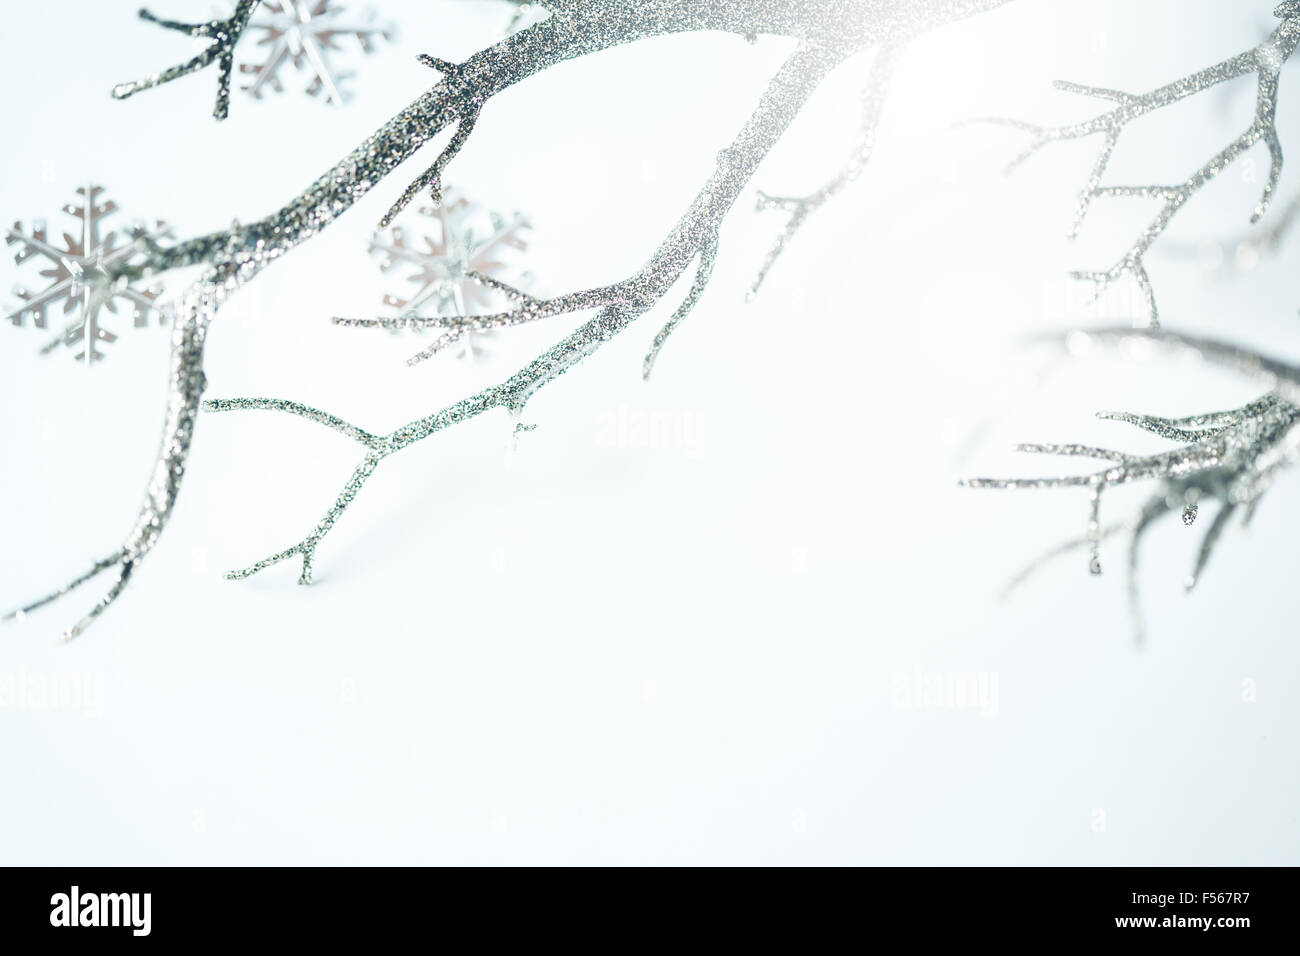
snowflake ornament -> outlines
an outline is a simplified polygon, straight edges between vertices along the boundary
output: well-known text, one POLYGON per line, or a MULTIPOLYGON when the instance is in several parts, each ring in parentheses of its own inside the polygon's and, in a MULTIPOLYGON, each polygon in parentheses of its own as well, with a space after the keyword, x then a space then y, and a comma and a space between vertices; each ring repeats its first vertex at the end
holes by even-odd
POLYGON ((256 45, 268 48, 265 59, 258 64, 242 63, 239 70, 252 77, 244 89, 257 99, 268 89, 281 93, 284 88, 279 71, 289 62, 296 70, 308 72, 312 78, 305 91, 310 95, 321 97, 330 105, 341 105, 345 100, 341 83, 353 74, 335 71, 329 56, 344 49, 339 42, 342 38, 355 39, 364 54, 375 52, 377 40, 393 40, 393 27, 376 24, 373 13, 361 18, 344 18, 344 7, 335 5, 332 0, 264 0, 259 16, 249 23, 248 29, 262 34, 256 45))
POLYGON ((173 237, 170 228, 160 219, 151 228, 140 224, 128 230, 129 241, 120 245, 116 231, 101 235, 101 222, 119 209, 114 200, 101 198, 105 188, 90 184, 76 190, 79 200, 65 204, 62 211, 78 220, 76 234, 64 232, 61 244, 49 240, 46 222, 37 219, 28 232, 19 221, 7 229, 6 245, 17 246, 13 259, 20 265, 37 256, 48 264, 40 273, 49 283, 38 293, 19 286, 14 293, 22 303, 4 317, 14 326, 23 328, 29 318, 36 329, 48 328, 50 307, 61 304, 63 315, 75 313, 58 336, 41 350, 46 354, 62 344, 73 350, 77 360, 88 365, 105 357, 99 346, 116 342, 117 335, 101 324, 101 309, 117 315, 119 301, 131 306, 134 327, 146 327, 162 287, 157 285, 142 290, 122 281, 111 284, 101 281, 141 250, 157 246, 161 239, 173 237))
MULTIPOLYGON (((402 315, 470 316, 494 311, 501 293, 481 278, 498 279, 509 276, 517 288, 528 287, 532 276, 513 267, 514 254, 526 251, 529 223, 519 212, 508 216, 493 213, 470 201, 452 189, 438 206, 420 207, 419 214, 436 222, 436 230, 413 243, 402 225, 374 234, 368 252, 381 256, 382 272, 403 271, 413 289, 408 295, 386 294, 382 302, 402 315)), ((486 354, 481 342, 492 334, 488 331, 467 331, 459 338, 459 356, 469 362, 486 354)))

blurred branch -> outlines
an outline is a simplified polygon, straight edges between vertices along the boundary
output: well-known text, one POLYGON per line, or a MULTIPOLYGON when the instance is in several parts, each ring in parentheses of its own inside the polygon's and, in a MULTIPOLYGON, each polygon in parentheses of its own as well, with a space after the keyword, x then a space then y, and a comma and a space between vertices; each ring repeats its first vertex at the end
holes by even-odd
POLYGON ((1115 102, 1115 108, 1088 121, 1056 127, 1045 127, 1017 120, 991 118, 975 121, 1007 126, 1030 133, 1030 142, 1007 168, 1011 170, 1048 144, 1102 134, 1103 144, 1079 197, 1069 235, 1076 236, 1095 198, 1131 198, 1158 199, 1162 204, 1160 211, 1117 262, 1105 270, 1071 272, 1073 278, 1093 281, 1098 297, 1113 282, 1125 274, 1132 276, 1142 291, 1146 305, 1145 323, 1152 328, 1159 327, 1159 313, 1154 289, 1146 269, 1145 254, 1189 199, 1254 145, 1263 142, 1270 153, 1270 171, 1262 194, 1253 211, 1251 221, 1256 222, 1264 215, 1275 192, 1282 166, 1282 152, 1276 125, 1279 72, 1300 42, 1300 4, 1288 1, 1274 11, 1283 20, 1259 46, 1142 95, 1058 80, 1056 89, 1115 102), (1252 73, 1258 78, 1254 118, 1245 131, 1200 166, 1186 179, 1176 184, 1105 185, 1101 182, 1121 133, 1135 119, 1231 80, 1252 73))
MULTIPOLYGON (((1051 489, 1075 487, 1087 489, 1090 504, 1086 533, 1049 552, 1044 559, 1086 547, 1092 574, 1102 573, 1100 542, 1124 527, 1131 532, 1129 555, 1129 593, 1135 633, 1140 637, 1143 629, 1138 601, 1137 560, 1140 539, 1152 523, 1171 510, 1182 512, 1185 525, 1193 525, 1202 499, 1218 499, 1221 508, 1203 538, 1186 585, 1189 590, 1197 583, 1229 518, 1241 507, 1247 521, 1279 470, 1293 462, 1300 452, 1300 368, 1223 342, 1163 332, 1111 329, 1073 334, 1066 340, 1077 352, 1103 346, 1129 355, 1196 354, 1208 362, 1229 367, 1267 385, 1271 391, 1239 408, 1171 418, 1127 412, 1101 412, 1099 418, 1131 424, 1181 445, 1176 449, 1146 456, 1077 445, 1020 445, 1018 451, 1087 457, 1110 462, 1104 469, 1075 475, 1020 478, 967 478, 960 483, 965 487, 980 489, 1051 489), (1101 527, 1099 507, 1104 490, 1140 481, 1154 481, 1157 487, 1137 513, 1122 526, 1101 527)), ((1028 569, 1015 577, 1012 587, 1028 576, 1028 569)))

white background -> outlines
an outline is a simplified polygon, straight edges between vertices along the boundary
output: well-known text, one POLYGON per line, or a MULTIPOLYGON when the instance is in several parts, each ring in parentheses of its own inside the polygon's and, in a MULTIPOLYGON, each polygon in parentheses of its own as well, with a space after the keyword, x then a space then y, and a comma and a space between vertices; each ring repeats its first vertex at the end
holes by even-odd
MULTIPOLYGON (((300 589, 292 563, 235 584, 220 575, 296 542, 313 526, 357 462, 357 446, 315 425, 268 412, 204 416, 173 522, 120 601, 77 643, 53 640, 97 598, 96 584, 4 631, 0 645, 0 861, 7 863, 1292 863, 1299 849, 1294 551, 1300 492, 1293 474, 1271 491, 1250 530, 1229 529, 1197 593, 1181 593, 1204 525, 1158 524, 1142 549, 1147 642, 1132 641, 1119 541, 1095 580, 1080 553, 1050 564, 1005 603, 997 593, 1027 560, 1084 529, 1085 493, 959 491, 961 474, 1050 474, 1073 464, 1007 455, 1014 441, 1079 441, 1155 450, 1164 442, 1091 417, 1101 407, 1181 415, 1245 402, 1258 387, 1207 368, 1100 361, 1064 365, 1030 389, 1046 355, 1020 345, 1026 334, 1122 320, 1138 299, 1127 286, 1091 308, 1066 270, 1110 265, 1155 210, 1143 202, 1099 202, 1077 242, 1062 238, 1098 140, 1055 147, 1003 178, 1021 133, 952 123, 989 113, 1064 123, 1104 107, 1050 89, 1055 77, 1143 91, 1254 45, 1272 27, 1271 3, 1020 1, 916 42, 894 82, 872 165, 860 183, 808 222, 752 306, 741 295, 780 221, 743 200, 726 224, 714 282, 643 384, 639 361, 671 301, 533 400, 513 467, 504 467, 505 414, 486 415, 388 459, 318 552, 316 585, 300 589), (996 696, 966 707, 905 706, 915 682, 965 674, 996 680, 996 696), (51 708, 25 690, 61 677, 87 680, 91 697, 51 708), (667 439, 642 442, 637 425, 667 425, 667 439)), ((211 72, 117 103, 109 88, 188 56, 192 41, 137 21, 133 2, 50 1, 7 9, 0 209, 8 222, 46 217, 55 236, 76 185, 102 182, 129 218, 163 216, 185 237, 269 214, 434 81, 415 53, 458 59, 499 38, 509 12, 493 3, 384 1, 401 35, 373 56, 339 53, 355 98, 332 110, 292 89, 259 102, 235 91, 229 122, 213 123, 211 72)), ((535 226, 526 262, 549 294, 615 280, 637 269, 678 217, 791 45, 708 35, 657 39, 557 67, 492 100, 447 180, 490 208, 525 211, 535 226)), ((168 336, 109 324, 122 335, 100 367, 77 368, 69 351, 38 359, 41 331, 0 328, 0 604, 16 605, 56 586, 117 545, 135 515, 161 422, 168 336)), ((511 331, 482 364, 402 362, 424 341, 329 325, 331 314, 376 314, 393 283, 364 252, 376 219, 436 154, 429 147, 330 229, 245 288, 211 328, 208 397, 267 395, 315 404, 373 431, 388 430, 504 377, 577 321, 511 331)), ((1149 262, 1167 324, 1300 356, 1293 250, 1246 273, 1213 268, 1198 243, 1242 234, 1266 171, 1262 149, 1229 170, 1185 211, 1149 262)), ((1109 182, 1177 182, 1249 123, 1254 83, 1248 78, 1147 120, 1124 136, 1109 182)), ((861 61, 836 74, 762 170, 755 184, 781 193, 816 187, 851 143, 861 61)), ((1296 153, 1295 74, 1285 74, 1279 115, 1285 146, 1296 153)), ((41 287, 37 267, 4 260, 0 286, 41 287)), ((159 14, 202 18, 206 4, 170 0, 159 14)), ((1116 493, 1104 505, 1117 518, 1140 499, 1116 493)))

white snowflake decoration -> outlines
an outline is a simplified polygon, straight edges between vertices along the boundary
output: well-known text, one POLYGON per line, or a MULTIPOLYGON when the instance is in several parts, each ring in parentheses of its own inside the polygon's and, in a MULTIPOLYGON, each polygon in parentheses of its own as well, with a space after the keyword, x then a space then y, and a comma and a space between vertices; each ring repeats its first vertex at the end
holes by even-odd
POLYGON ((240 71, 253 77, 244 89, 256 98, 260 98, 267 88, 280 93, 284 88, 279 71, 290 61, 296 70, 308 72, 312 77, 305 91, 310 95, 322 97, 327 104, 340 105, 345 101, 341 82, 353 74, 337 72, 330 60, 330 53, 343 50, 338 41, 345 37, 357 41, 363 53, 373 53, 378 40, 392 41, 393 27, 376 24, 373 14, 353 19, 343 17, 345 8, 333 4, 332 0, 264 0, 258 17, 249 22, 248 30, 261 33, 257 46, 269 48, 263 62, 255 64, 241 63, 240 71))
POLYGON ((76 360, 89 364, 104 357, 98 346, 114 342, 118 336, 101 324, 101 309, 117 314, 119 300, 131 306, 134 327, 145 327, 162 288, 156 285, 142 290, 124 282, 108 286, 94 281, 124 264, 143 247, 156 246, 160 239, 172 238, 171 230, 161 219, 151 228, 140 224, 128 230, 129 241, 119 246, 117 232, 101 235, 101 221, 119 209, 112 199, 100 199, 105 188, 91 184, 75 190, 81 201, 64 204, 63 211, 78 220, 77 234, 64 232, 61 245, 49 240, 45 221, 35 220, 29 233, 19 221, 7 229, 5 244, 18 247, 13 258, 20 265, 37 256, 49 263, 39 274, 49 280, 47 287, 36 293, 20 286, 14 291, 21 304, 4 317, 16 327, 24 326, 29 318, 36 329, 47 329, 50 308, 62 302, 62 314, 76 313, 60 333, 41 351, 49 352, 62 343, 75 351, 76 360))
MULTIPOLYGON (((386 294, 382 302, 403 316, 426 315, 463 316, 492 312, 497 306, 499 293, 471 276, 475 273, 497 279, 509 277, 516 288, 527 288, 532 276, 513 267, 513 254, 527 250, 525 234, 532 227, 519 212, 505 217, 472 203, 452 188, 438 206, 422 206, 418 212, 438 224, 433 235, 425 234, 418 243, 412 243, 402 225, 374 234, 368 251, 381 256, 382 271, 404 270, 414 289, 409 295, 386 294)), ((471 331, 461 336, 459 357, 471 361, 485 354, 480 342, 492 334, 487 331, 471 331)))

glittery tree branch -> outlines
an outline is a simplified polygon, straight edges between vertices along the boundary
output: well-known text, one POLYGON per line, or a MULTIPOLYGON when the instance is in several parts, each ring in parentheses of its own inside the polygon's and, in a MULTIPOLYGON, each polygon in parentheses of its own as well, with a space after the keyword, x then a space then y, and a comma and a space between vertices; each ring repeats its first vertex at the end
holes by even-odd
POLYGON ((284 411, 320 422, 366 443, 368 451, 328 510, 304 540, 226 576, 233 580, 242 579, 297 555, 303 561, 299 584, 310 584, 316 547, 354 500, 381 460, 417 441, 490 410, 502 407, 517 421, 532 394, 594 352, 654 305, 698 254, 701 264, 690 293, 659 335, 646 363, 646 374, 663 340, 694 304, 703 289, 717 251, 716 226, 732 206, 752 172, 838 57, 824 50, 804 46, 788 59, 772 80, 757 109, 733 145, 721 154, 717 170, 645 267, 627 281, 542 301, 480 273, 470 276, 517 302, 517 309, 492 316, 376 319, 336 319, 337 324, 364 327, 437 327, 449 329, 435 343, 410 361, 420 361, 468 331, 502 327, 573 312, 599 309, 598 314, 504 382, 408 424, 387 435, 375 437, 331 415, 296 403, 265 399, 237 399, 203 403, 207 410, 266 409, 284 411))
POLYGON ((835 176, 813 193, 802 196, 775 196, 760 190, 757 194, 756 208, 760 211, 775 210, 786 214, 786 221, 759 268, 746 294, 747 302, 755 298, 770 271, 793 237, 812 213, 859 178, 869 161, 874 148, 877 128, 889 81, 905 44, 900 41, 884 45, 876 52, 867 82, 862 91, 862 117, 857 141, 848 162, 835 176))
POLYGON ((170 309, 174 312, 172 346, 162 444, 146 490, 145 502, 120 548, 59 589, 4 616, 0 621, 21 620, 26 614, 61 597, 108 570, 116 568, 116 578, 87 615, 62 634, 65 641, 77 637, 119 597, 135 569, 157 541, 174 507, 193 435, 193 428, 206 378, 202 367, 207 325, 236 283, 228 266, 215 267, 189 288, 170 309))
POLYGON ((686 318, 696 305, 710 278, 716 261, 718 246, 717 235, 710 237, 700 249, 697 274, 685 299, 653 339, 650 349, 644 359, 642 373, 643 380, 648 380, 658 355, 668 338, 677 326, 686 318))
POLYGON ((80 635, 119 595, 127 583, 133 565, 122 550, 96 562, 88 571, 87 571, 55 591, 5 615, 0 621, 20 621, 29 613, 67 594, 111 568, 117 568, 117 576, 110 588, 83 618, 63 633, 62 638, 66 642, 80 635))
POLYGON ((464 277, 494 289, 516 302, 516 308, 496 313, 471 316, 406 316, 371 318, 334 317, 332 321, 338 326, 352 328, 379 328, 391 330, 436 328, 446 330, 428 346, 408 359, 408 364, 415 365, 432 357, 456 342, 465 334, 515 326, 547 318, 631 302, 633 283, 627 282, 563 295, 547 299, 536 298, 473 270, 465 270, 464 277))
MULTIPOLYGON (((1169 510, 1182 510, 1184 524, 1193 525, 1202 499, 1215 498, 1221 507, 1203 538, 1186 585, 1189 590, 1197 583, 1230 517, 1242 507, 1247 521, 1278 471, 1300 456, 1300 368, 1218 341, 1166 333, 1112 329, 1072 335, 1067 341, 1072 351, 1087 353, 1097 346, 1118 347, 1126 354, 1193 353, 1213 363, 1227 366, 1266 384, 1271 391, 1239 408, 1172 419, 1127 412, 1101 412, 1098 418, 1128 423, 1181 444, 1178 449, 1150 455, 1136 455, 1079 445, 1020 445, 1019 451, 1080 456, 1110 461, 1108 468, 1086 474, 1036 478, 971 478, 961 483, 970 488, 1012 489, 1085 488, 1089 494, 1089 515, 1085 534, 1050 551, 1045 559, 1086 547, 1092 573, 1101 574, 1100 546, 1103 539, 1125 528, 1131 532, 1129 552, 1129 597, 1136 634, 1142 634, 1137 578, 1138 550, 1142 533, 1169 510), (1127 523, 1104 528, 1100 524, 1100 499, 1105 489, 1145 479, 1157 481, 1157 489, 1127 523)), ((1020 584, 1043 558, 1016 576, 1011 586, 1020 584)))
POLYGON ((1275 121, 1280 70, 1300 42, 1300 2, 1291 0, 1277 7, 1274 14, 1283 20, 1265 41, 1250 50, 1142 95, 1062 81, 1055 83, 1056 89, 1115 102, 1115 108, 1088 121, 1057 127, 1045 127, 1017 120, 989 119, 979 121, 1014 127, 1032 134, 1030 142, 1007 168, 1013 169, 1047 144, 1103 134, 1103 144, 1078 200, 1069 235, 1072 239, 1081 227, 1094 199, 1130 197, 1161 200, 1162 205, 1156 216, 1117 262, 1105 270, 1072 272, 1072 278, 1091 281, 1099 297, 1109 285, 1127 273, 1140 287, 1146 304, 1145 324, 1155 329, 1160 323, 1154 288, 1146 269, 1145 254, 1191 197, 1254 145, 1263 142, 1270 153, 1270 172, 1261 197, 1253 210, 1251 222, 1259 221, 1267 209, 1280 176, 1283 158, 1275 121), (1121 133, 1134 120, 1237 77, 1254 73, 1258 79, 1255 115, 1247 129, 1178 184, 1105 185, 1101 182, 1121 133))
POLYGON ((220 121, 228 116, 230 84, 233 67, 233 50, 248 25, 250 17, 260 0, 239 0, 232 15, 225 19, 216 19, 201 23, 188 23, 160 19, 146 9, 139 10, 139 16, 166 29, 185 33, 191 37, 212 39, 212 43, 202 52, 187 62, 169 68, 140 80, 119 84, 113 88, 112 95, 118 99, 125 99, 138 92, 164 84, 217 63, 218 69, 218 88, 213 116, 220 121))
MULTIPOLYGON (((485 315, 455 316, 357 318, 335 317, 335 324, 353 328, 367 327, 394 330, 410 328, 437 328, 445 331, 433 343, 411 357, 409 364, 419 364, 459 341, 466 334, 510 327, 574 312, 623 303, 628 289, 636 287, 638 276, 615 285, 539 301, 479 275, 468 273, 468 277, 503 292, 517 304, 514 309, 485 315)), ((775 197, 759 192, 759 209, 780 208, 790 215, 746 295, 751 300, 787 243, 810 214, 860 176, 874 148, 875 133, 889 78, 906 43, 901 37, 888 42, 882 42, 872 66, 870 77, 862 95, 863 115, 860 136, 851 157, 841 171, 816 192, 803 197, 775 197)), ((426 186, 430 186, 434 201, 439 203, 442 172, 468 138, 483 104, 482 97, 472 99, 453 137, 430 169, 410 185, 379 223, 384 228, 426 186)), ((657 335, 643 363, 643 378, 648 378, 663 343, 695 306, 710 278, 716 257, 716 238, 700 249, 700 268, 688 297, 657 335)), ((471 98, 462 66, 422 54, 418 60, 443 74, 446 82, 461 98, 471 98)), ((719 163, 729 161, 724 151, 719 163)))
POLYGON ((381 460, 423 438, 492 409, 503 408, 517 418, 527 400, 540 387, 567 370, 635 319, 635 313, 611 306, 504 383, 481 392, 382 436, 373 436, 330 415, 289 402, 269 399, 239 399, 204 402, 204 408, 211 411, 250 409, 278 410, 339 424, 338 431, 366 435, 366 453, 345 484, 334 502, 307 536, 289 548, 262 559, 245 568, 226 573, 229 580, 243 579, 294 556, 301 557, 300 585, 311 584, 316 547, 351 504, 381 460))
MULTIPOLYGON (((490 314, 463 316, 406 316, 371 318, 334 317, 333 324, 353 328, 381 328, 390 330, 438 328, 445 331, 430 344, 407 360, 410 365, 419 364, 454 344, 467 334, 512 327, 548 318, 600 308, 633 306, 645 300, 644 289, 652 263, 645 269, 623 282, 545 299, 534 297, 499 280, 475 270, 465 270, 465 277, 497 292, 515 304, 514 309, 490 314)), ((711 276, 717 253, 717 235, 711 235, 699 245, 699 268, 686 298, 655 337, 643 364, 643 378, 648 378, 659 352, 671 333, 693 309, 711 276)))
POLYGON ((335 416, 312 407, 289 401, 260 398, 248 398, 229 400, 205 400, 202 406, 205 410, 216 412, 236 410, 274 410, 297 416, 323 425, 358 442, 371 450, 380 450, 384 445, 384 440, 335 416))
POLYGON ((422 54, 416 59, 423 64, 443 74, 445 84, 451 92, 465 103, 457 128, 448 144, 439 155, 431 167, 408 187, 379 222, 379 229, 387 228, 397 216, 424 187, 429 187, 433 202, 438 205, 442 200, 442 174, 445 168, 461 149, 474 127, 484 101, 473 84, 466 81, 461 65, 422 54))
MULTIPOLYGON (((849 0, 827 5, 785 0, 553 0, 548 17, 471 56, 278 211, 262 220, 148 252, 140 264, 115 267, 102 281, 111 283, 189 265, 205 264, 207 273, 183 295, 175 311, 168 401, 160 450, 141 511, 122 548, 73 585, 116 565, 120 576, 91 617, 115 600, 130 573, 151 550, 171 516, 185 469, 206 378, 202 362, 208 325, 226 298, 287 252, 318 234, 439 132, 477 115, 482 104, 502 90, 558 63, 649 37, 681 32, 722 31, 748 37, 768 33, 798 40, 798 50, 778 69, 757 108, 681 220, 634 279, 620 284, 620 297, 609 301, 586 300, 597 315, 502 384, 383 436, 373 436, 324 413, 288 403, 256 400, 251 407, 276 408, 311 418, 367 444, 368 452, 334 505, 310 536, 269 562, 301 554, 306 578, 316 547, 382 458, 453 423, 499 406, 516 415, 535 390, 576 364, 657 302, 694 259, 715 243, 718 227, 758 165, 830 69, 855 52, 1001 5, 1003 0, 849 0)), ((234 18, 206 27, 218 43, 234 43, 234 18)), ((222 54, 210 51, 181 69, 196 70, 222 54)), ((434 183, 444 164, 435 163, 429 182, 434 183)), ((242 4, 235 12, 242 26, 247 13, 242 4)), ((172 77, 162 75, 145 83, 153 86, 172 77)), ((527 313, 531 300, 515 298, 527 313)))
POLYGON ((539 9, 548 10, 558 4, 546 0, 504 0, 507 4, 514 8, 509 22, 505 29, 506 34, 514 33, 519 29, 534 11, 539 9))

